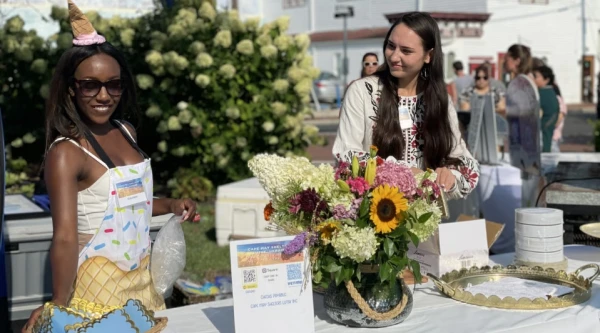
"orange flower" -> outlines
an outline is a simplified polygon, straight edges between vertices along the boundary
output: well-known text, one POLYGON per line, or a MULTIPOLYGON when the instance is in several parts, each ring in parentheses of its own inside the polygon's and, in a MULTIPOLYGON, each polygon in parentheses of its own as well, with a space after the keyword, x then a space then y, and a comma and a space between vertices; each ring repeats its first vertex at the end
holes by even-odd
POLYGON ((264 217, 265 221, 269 221, 274 211, 274 209, 272 205, 272 202, 270 202, 265 206, 264 211, 264 217))

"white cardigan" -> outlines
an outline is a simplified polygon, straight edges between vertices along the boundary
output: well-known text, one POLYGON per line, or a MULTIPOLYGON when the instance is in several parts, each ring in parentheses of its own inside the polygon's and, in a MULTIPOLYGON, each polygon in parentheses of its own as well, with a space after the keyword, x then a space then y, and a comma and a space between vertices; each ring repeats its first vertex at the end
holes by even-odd
MULTIPOLYGON (((376 76, 370 76, 355 81, 348 87, 341 110, 339 126, 333 149, 333 153, 336 159, 350 162, 354 154, 365 159, 372 143, 375 114, 378 108, 382 88, 376 76)), ((449 100, 449 119, 455 141, 450 157, 459 159, 460 165, 448 167, 457 179, 454 187, 448 193, 448 198, 462 198, 471 192, 475 187, 479 179, 479 164, 472 156, 468 150, 460 132, 456 110, 449 100)), ((422 101, 421 94, 409 97, 400 97, 400 104, 408 107, 413 123, 412 129, 403 130, 405 145, 404 155, 400 162, 409 166, 424 169, 424 164, 421 151, 424 141, 421 135, 421 127, 425 110, 425 106, 422 101)))

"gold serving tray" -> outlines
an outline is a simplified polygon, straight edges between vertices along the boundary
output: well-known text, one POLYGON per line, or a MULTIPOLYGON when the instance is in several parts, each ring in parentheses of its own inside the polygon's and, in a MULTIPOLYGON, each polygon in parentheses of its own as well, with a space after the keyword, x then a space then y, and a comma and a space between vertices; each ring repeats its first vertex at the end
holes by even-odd
POLYGON ((586 264, 570 274, 563 271, 556 271, 551 268, 545 270, 540 267, 515 266, 511 265, 505 267, 498 265, 493 267, 485 266, 480 268, 474 267, 446 273, 439 278, 431 274, 428 274, 440 292, 458 301, 474 305, 503 309, 536 310, 553 309, 567 307, 585 302, 591 297, 592 282, 600 275, 600 266, 596 264, 586 264), (502 299, 497 296, 487 297, 481 294, 474 295, 463 290, 469 285, 475 285, 489 281, 498 280, 503 277, 514 277, 567 286, 576 289, 571 293, 558 297, 529 299, 525 298, 516 299, 512 297, 506 297, 502 299), (594 274, 588 279, 579 274, 588 269, 594 269, 594 274))

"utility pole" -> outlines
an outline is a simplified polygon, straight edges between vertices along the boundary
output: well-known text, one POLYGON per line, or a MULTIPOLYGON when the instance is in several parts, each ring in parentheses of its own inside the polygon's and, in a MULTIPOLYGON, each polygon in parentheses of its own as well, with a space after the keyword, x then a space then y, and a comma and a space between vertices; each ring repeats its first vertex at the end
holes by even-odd
POLYGON ((343 18, 343 56, 342 65, 343 63, 342 69, 343 77, 344 91, 347 84, 348 69, 347 46, 347 17, 353 17, 354 11, 352 6, 338 5, 335 8, 335 13, 334 18, 343 18))
POLYGON ((582 29, 582 62, 586 52, 586 16, 585 9, 586 5, 585 4, 585 0, 581 0, 581 5, 582 29))

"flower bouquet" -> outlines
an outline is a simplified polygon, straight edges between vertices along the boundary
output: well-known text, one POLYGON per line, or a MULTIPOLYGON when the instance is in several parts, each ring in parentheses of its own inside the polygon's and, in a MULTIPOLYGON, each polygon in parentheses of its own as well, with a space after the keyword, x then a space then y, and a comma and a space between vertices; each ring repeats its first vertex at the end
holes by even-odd
POLYGON ((351 163, 342 162, 335 168, 329 165, 314 166, 306 158, 296 157, 285 158, 268 154, 257 155, 249 161, 249 167, 272 200, 265 208, 265 219, 270 221, 270 227, 297 236, 284 248, 284 254, 290 255, 309 247, 311 255, 312 282, 316 287, 326 288, 325 306, 327 313, 335 320, 349 326, 376 327, 389 326, 403 321, 412 309, 412 295, 401 278, 401 272, 408 268, 413 272, 416 281, 421 281, 419 262, 407 258, 408 247, 411 242, 416 246, 434 233, 442 217, 442 211, 439 204, 441 193, 436 183, 436 173, 430 170, 415 175, 409 167, 400 164, 392 158, 385 160, 377 156, 377 149, 372 147, 367 160, 360 162, 355 155, 351 163))

